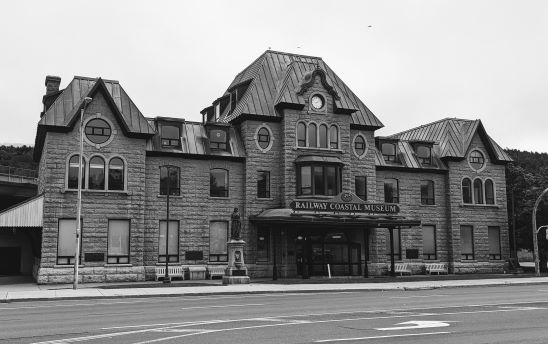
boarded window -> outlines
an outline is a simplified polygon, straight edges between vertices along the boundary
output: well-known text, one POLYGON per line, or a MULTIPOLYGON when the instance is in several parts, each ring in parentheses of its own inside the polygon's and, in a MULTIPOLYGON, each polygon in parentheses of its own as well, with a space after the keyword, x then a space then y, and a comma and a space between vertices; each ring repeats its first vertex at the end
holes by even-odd
POLYGON ((461 226, 461 260, 474 260, 473 235, 473 227, 467 225, 465 226, 461 226))
POLYGON ((422 225, 423 251, 423 256, 425 260, 433 260, 437 259, 436 254, 436 243, 435 226, 429 225, 422 225))
POLYGON ((129 220, 109 220, 108 225, 108 238, 107 263, 129 263, 129 252, 130 222, 129 220))
POLYGON ((228 222, 222 221, 214 221, 210 222, 210 226, 209 247, 210 247, 209 260, 211 262, 227 262, 227 252, 228 230, 228 222))
MULTIPOLYGON (((74 260, 76 247, 76 219, 59 219, 58 226, 58 243, 57 260, 57 264, 61 265, 65 265, 74 264, 74 260)), ((81 236, 80 237, 80 247, 81 249, 81 236)), ((80 249, 80 257, 81 257, 82 252, 80 249)))
POLYGON ((159 238, 159 252, 159 262, 166 262, 166 241, 168 241, 168 262, 179 262, 179 221, 171 220, 170 219, 169 224, 168 237, 166 237, 166 225, 167 221, 161 219, 160 223, 159 238))
POLYGON ((488 229, 489 252, 489 259, 494 260, 500 260, 501 258, 501 248, 500 231, 500 227, 489 226, 488 229))

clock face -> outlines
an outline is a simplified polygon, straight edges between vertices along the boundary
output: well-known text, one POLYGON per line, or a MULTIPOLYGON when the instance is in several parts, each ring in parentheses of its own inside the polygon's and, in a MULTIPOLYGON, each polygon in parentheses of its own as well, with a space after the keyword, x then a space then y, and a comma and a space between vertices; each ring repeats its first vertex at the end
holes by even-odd
POLYGON ((324 98, 318 95, 314 95, 311 99, 311 103, 313 108, 317 110, 321 109, 324 105, 324 98))

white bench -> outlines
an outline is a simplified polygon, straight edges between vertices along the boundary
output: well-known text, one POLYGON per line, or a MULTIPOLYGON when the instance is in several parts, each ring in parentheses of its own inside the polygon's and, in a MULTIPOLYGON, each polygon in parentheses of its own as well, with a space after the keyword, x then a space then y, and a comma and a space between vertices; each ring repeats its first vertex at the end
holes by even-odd
POLYGON ((207 270, 205 266, 194 266, 190 265, 192 266, 188 266, 189 275, 189 279, 192 280, 205 280, 206 278, 206 272, 207 270))
MULTIPOLYGON (((399 273, 401 277, 404 273, 408 273, 410 276, 412 273, 411 268, 410 268, 408 263, 395 263, 395 273, 399 273)), ((388 270, 390 273, 391 269, 391 265, 389 264, 388 264, 388 270)))
POLYGON ((226 265, 208 265, 207 268, 209 279, 213 279, 212 278, 217 276, 221 277, 225 275, 225 270, 226 270, 228 266, 226 265))
MULTIPOLYGON (((180 278, 184 280, 184 274, 183 267, 181 266, 168 266, 168 271, 170 278, 180 278)), ((165 266, 159 266, 155 267, 155 275, 156 281, 158 281, 160 277, 161 278, 165 277, 165 266)))
POLYGON ((429 264, 425 264, 425 268, 427 273, 432 274, 433 272, 437 272, 438 274, 443 273, 448 274, 447 266, 445 264, 441 263, 431 263, 429 264))

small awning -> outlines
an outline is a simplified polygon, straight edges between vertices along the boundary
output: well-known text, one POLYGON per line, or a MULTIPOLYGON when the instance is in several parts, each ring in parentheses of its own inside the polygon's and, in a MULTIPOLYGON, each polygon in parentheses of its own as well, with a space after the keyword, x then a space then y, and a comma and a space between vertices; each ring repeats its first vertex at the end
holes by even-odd
POLYGON ((344 163, 337 157, 328 156, 308 155, 304 155, 296 158, 295 161, 297 164, 310 163, 321 163, 336 164, 343 165, 344 163))
POLYGON ((0 213, 0 229, 4 228, 43 227, 43 205, 44 195, 42 194, 15 205, 7 209, 0 213))
POLYGON ((249 217, 250 221, 255 223, 270 224, 280 223, 303 224, 336 224, 342 226, 360 225, 374 228, 397 227, 416 227, 421 226, 421 220, 415 219, 408 219, 402 216, 384 215, 358 215, 339 213, 341 214, 328 214, 308 212, 295 212, 289 208, 283 208, 279 209, 271 209, 265 210, 257 215, 253 215, 249 217))

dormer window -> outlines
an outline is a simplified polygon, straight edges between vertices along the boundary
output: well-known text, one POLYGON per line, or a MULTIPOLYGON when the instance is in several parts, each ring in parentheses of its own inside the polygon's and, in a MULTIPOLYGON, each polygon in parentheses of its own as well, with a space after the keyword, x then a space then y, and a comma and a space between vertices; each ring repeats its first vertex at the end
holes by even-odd
POLYGON ((431 147, 426 146, 422 145, 418 145, 416 149, 416 153, 419 161, 421 165, 432 165, 431 147))
POLYGON ((161 141, 162 147, 167 148, 180 148, 180 127, 175 125, 163 124, 161 126, 161 141))
POLYGON ((385 143, 381 143, 381 152, 385 161, 388 162, 397 162, 396 148, 396 144, 395 143, 387 142, 383 142, 385 143))
POLYGON ((214 150, 227 150, 227 133, 225 130, 221 129, 211 129, 209 132, 210 148, 214 150))

